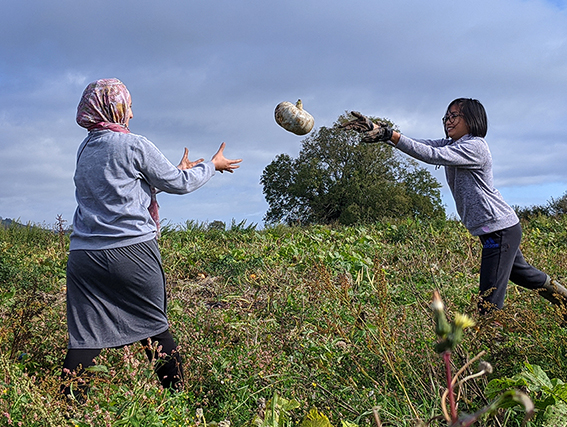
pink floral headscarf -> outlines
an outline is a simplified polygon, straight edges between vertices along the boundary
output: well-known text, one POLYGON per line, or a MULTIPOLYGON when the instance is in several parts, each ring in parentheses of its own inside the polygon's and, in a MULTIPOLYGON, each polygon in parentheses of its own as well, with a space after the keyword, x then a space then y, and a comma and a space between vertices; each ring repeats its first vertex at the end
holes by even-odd
MULTIPOLYGON (((131 97, 129 92, 125 85, 119 80, 115 78, 101 79, 91 83, 85 88, 78 106, 76 120, 79 125, 89 131, 107 129, 115 132, 126 133, 130 133, 126 122, 130 114, 131 102, 131 97)), ((151 194, 151 202, 148 208, 149 212, 157 227, 157 235, 160 235, 159 206, 157 202, 157 192, 154 186, 150 186, 151 194)))
POLYGON ((131 103, 131 97, 129 92, 125 85, 119 80, 115 78, 110 79, 101 79, 89 84, 84 91, 80 102, 78 106, 76 120, 79 125, 89 130, 108 129, 119 132, 129 133, 126 123, 130 113, 131 103))

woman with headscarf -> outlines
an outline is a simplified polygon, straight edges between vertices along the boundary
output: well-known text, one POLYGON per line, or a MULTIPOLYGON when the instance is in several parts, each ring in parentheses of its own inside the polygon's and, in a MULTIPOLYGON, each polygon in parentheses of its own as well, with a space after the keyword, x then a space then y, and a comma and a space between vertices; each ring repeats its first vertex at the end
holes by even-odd
MULTIPOLYGON (((94 360, 104 348, 117 348, 140 341, 144 347, 150 361, 156 360, 156 372, 163 388, 178 389, 182 384, 182 368, 177 346, 170 332, 166 311, 165 279, 157 239, 159 222, 155 195, 157 191, 178 194, 190 193, 203 185, 218 171, 234 172, 241 160, 228 160, 223 156, 224 142, 210 161, 189 161, 187 147, 179 166, 175 166, 145 137, 129 132, 129 121, 133 117, 130 94, 124 84, 117 79, 102 79, 89 84, 84 91, 77 110, 77 123, 88 130, 88 135, 79 147, 74 178, 77 206, 73 221, 67 272, 67 315, 69 338, 68 350, 63 367, 63 378, 68 380, 71 372, 81 372, 95 364, 94 360)), ((74 390, 68 383, 63 389, 67 395, 74 390)))

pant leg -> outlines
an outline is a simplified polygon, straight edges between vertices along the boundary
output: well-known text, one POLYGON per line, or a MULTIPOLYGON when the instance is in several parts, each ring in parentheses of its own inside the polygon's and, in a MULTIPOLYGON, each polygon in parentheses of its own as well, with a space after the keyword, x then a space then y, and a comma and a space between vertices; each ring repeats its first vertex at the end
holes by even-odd
POLYGON ((526 262, 519 248, 522 235, 521 225, 519 223, 514 226, 488 234, 479 236, 483 246, 480 279, 480 294, 479 309, 481 313, 485 313, 495 308, 501 309, 504 303, 508 281, 511 281, 520 286, 530 289, 540 289, 547 279, 547 275, 526 262))
POLYGON ((85 369, 95 365, 94 359, 100 354, 101 349, 68 349, 63 365, 63 368, 61 378, 66 384, 61 384, 60 392, 65 396, 73 395, 78 401, 84 401, 89 387, 85 377, 85 369), (76 380, 66 381, 73 373, 79 378, 76 380))
POLYGON ((178 351, 177 346, 169 330, 160 334, 141 341, 150 362, 155 362, 155 370, 161 384, 166 389, 177 390, 181 388, 183 379, 183 370, 181 357, 178 351), (157 341, 159 350, 152 349, 157 341))
POLYGON ((510 277, 510 280, 517 285, 532 290, 541 289, 547 280, 548 276, 547 274, 527 263, 519 249, 515 260, 510 277))
POLYGON ((479 236, 483 245, 480 275, 479 309, 481 313, 486 313, 494 309, 501 309, 504 304, 507 286, 518 251, 521 239, 521 229, 519 225, 479 236))
POLYGON ((80 375, 87 368, 95 365, 94 359, 101 353, 101 349, 68 349, 63 365, 63 372, 62 376, 68 376, 71 372, 75 372, 80 375), (80 367, 79 371, 77 369, 80 367))

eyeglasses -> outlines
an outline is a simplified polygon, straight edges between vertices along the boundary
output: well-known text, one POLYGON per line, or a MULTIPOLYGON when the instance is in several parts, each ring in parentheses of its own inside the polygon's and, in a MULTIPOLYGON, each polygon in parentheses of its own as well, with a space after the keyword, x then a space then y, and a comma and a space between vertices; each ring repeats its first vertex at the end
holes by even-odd
POLYGON ((454 113, 453 112, 446 114, 442 119, 442 121, 444 124, 448 122, 450 123, 454 123, 454 122, 458 117, 462 117, 465 115, 458 113, 454 113))

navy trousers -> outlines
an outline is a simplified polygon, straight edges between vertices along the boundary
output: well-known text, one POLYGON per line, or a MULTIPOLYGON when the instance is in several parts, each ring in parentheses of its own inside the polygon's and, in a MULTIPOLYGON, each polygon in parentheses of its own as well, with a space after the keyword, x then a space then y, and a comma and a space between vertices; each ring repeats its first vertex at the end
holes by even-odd
POLYGON ((522 236, 521 226, 519 223, 511 227, 479 236, 483 247, 480 274, 480 294, 479 309, 481 313, 486 313, 494 309, 503 308, 508 281, 511 281, 517 285, 532 290, 541 289, 547 279, 547 274, 537 269, 526 262, 519 248, 522 236))

